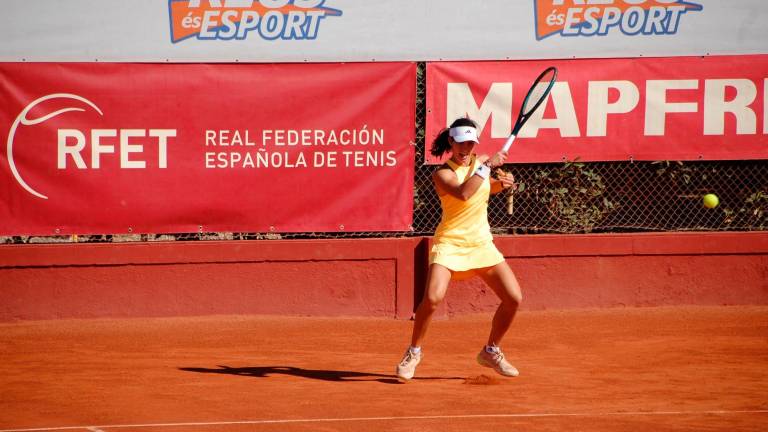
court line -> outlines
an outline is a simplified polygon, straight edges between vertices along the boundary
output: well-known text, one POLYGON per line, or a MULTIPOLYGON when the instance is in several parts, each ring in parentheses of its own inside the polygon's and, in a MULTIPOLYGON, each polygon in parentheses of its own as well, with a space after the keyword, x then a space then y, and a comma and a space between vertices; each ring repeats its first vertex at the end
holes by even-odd
POLYGON ((312 423, 383 421, 420 420, 482 419, 499 418, 545 418, 568 417, 608 417, 653 416, 706 415, 764 414, 768 414, 768 410, 720 410, 698 411, 649 411, 627 412, 564 413, 527 413, 505 414, 477 414, 455 415, 405 416, 377 417, 342 418, 288 419, 199 422, 133 424, 98 425, 94 426, 72 426, 18 429, 0 429, 0 432, 36 432, 51 431, 84 430, 92 431, 96 430, 126 428, 160 428, 165 427, 206 426, 246 425, 312 423))

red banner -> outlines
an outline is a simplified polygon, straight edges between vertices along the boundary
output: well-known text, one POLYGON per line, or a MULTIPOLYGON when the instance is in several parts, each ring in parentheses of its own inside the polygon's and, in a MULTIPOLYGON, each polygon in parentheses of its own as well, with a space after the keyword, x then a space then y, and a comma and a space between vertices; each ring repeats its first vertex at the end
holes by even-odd
MULTIPOLYGON (((510 150, 509 163, 553 162, 578 159, 585 161, 648 160, 727 160, 768 158, 768 112, 765 107, 768 96, 768 55, 748 56, 530 61, 508 62, 459 62, 429 63, 427 69, 427 151, 433 138, 457 117, 468 116, 478 122, 482 132, 478 152, 490 154, 499 150, 510 133, 527 90, 541 71, 552 65, 559 69, 558 80, 546 102, 524 126, 510 150)), ((440 162, 430 157, 426 163, 440 162)))
POLYGON ((0 160, 0 235, 44 235, 77 233, 252 232, 389 231, 409 230, 412 222, 415 88, 415 65, 410 63, 245 65, 155 64, 52 64, 0 63, 0 135, 7 140, 0 160))

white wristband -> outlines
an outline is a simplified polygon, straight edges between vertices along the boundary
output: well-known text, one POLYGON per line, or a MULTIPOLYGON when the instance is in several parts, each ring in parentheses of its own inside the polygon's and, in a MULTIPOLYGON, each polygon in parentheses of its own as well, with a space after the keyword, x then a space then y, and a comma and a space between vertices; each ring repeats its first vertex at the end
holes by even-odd
POLYGON ((477 175, 480 177, 484 179, 488 178, 491 172, 491 170, 487 165, 483 164, 481 164, 476 170, 473 175, 477 175))

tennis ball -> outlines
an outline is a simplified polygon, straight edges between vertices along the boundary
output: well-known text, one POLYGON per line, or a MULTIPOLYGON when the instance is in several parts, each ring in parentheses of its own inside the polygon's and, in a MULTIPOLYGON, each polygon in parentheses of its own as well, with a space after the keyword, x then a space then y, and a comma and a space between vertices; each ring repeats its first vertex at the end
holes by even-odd
POLYGON ((703 196, 703 205, 707 208, 714 208, 718 206, 719 202, 719 198, 714 194, 710 193, 703 196))

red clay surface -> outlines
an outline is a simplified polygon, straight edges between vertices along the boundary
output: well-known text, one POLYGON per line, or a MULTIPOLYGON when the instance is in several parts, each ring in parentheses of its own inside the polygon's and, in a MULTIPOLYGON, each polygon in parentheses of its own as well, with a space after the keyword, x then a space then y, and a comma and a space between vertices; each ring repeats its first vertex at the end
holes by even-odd
POLYGON ((424 359, 412 383, 399 384, 392 372, 409 339, 412 322, 383 319, 344 319, 225 316, 221 317, 17 322, 0 324, 0 431, 22 429, 160 432, 215 431, 471 431, 479 430, 564 431, 768 431, 768 307, 684 307, 531 312, 521 312, 505 342, 507 356, 521 371, 520 378, 501 378, 474 363, 474 357, 486 337, 490 315, 475 315, 434 322, 428 335, 424 359))

